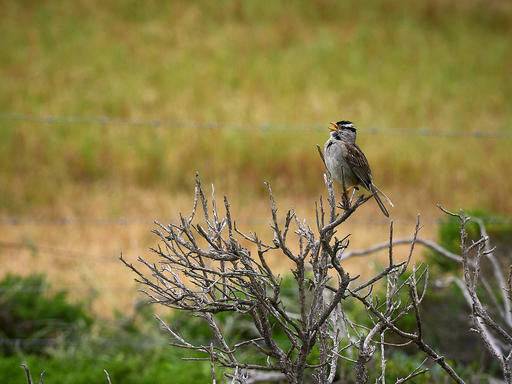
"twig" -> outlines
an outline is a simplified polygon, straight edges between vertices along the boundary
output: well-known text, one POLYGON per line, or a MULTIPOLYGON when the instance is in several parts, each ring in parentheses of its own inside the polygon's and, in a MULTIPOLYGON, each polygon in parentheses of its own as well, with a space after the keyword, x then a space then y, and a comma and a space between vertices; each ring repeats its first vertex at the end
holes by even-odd
POLYGON ((415 377, 425 373, 429 371, 428 368, 427 368, 420 370, 420 369, 428 359, 429 358, 425 358, 409 375, 403 378, 399 378, 395 383, 396 384, 401 384, 415 377))
POLYGON ((108 384, 112 384, 111 381, 108 371, 105 369, 104 368, 104 372, 106 376, 108 383, 108 384))
MULTIPOLYGON (((423 245, 435 251, 448 258, 457 262, 462 263, 462 258, 458 255, 451 252, 445 249, 434 242, 430 240, 426 240, 421 238, 403 238, 399 239, 393 240, 392 244, 393 246, 405 244, 410 244, 414 241, 418 244, 423 245)), ((389 247, 390 242, 384 242, 362 250, 355 250, 344 253, 342 260, 346 260, 353 257, 364 256, 377 252, 381 250, 389 247)))
POLYGON ((21 366, 24 370, 26 375, 27 381, 28 384, 32 384, 32 380, 29 369, 26 363, 24 361, 21 365, 21 366))

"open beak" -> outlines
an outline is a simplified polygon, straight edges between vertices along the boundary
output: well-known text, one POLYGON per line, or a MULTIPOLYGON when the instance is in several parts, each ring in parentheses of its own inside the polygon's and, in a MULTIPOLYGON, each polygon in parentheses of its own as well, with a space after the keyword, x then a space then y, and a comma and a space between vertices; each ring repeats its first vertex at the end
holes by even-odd
POLYGON ((329 127, 330 131, 334 131, 338 130, 338 126, 334 123, 332 121, 329 125, 329 127))

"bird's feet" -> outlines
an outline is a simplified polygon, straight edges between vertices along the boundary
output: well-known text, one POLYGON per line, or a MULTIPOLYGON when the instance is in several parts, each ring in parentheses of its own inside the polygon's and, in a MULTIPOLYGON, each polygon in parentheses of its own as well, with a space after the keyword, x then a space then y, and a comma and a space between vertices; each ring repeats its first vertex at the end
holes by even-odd
POLYGON ((356 190, 358 190, 358 186, 354 186, 356 187, 353 187, 350 193, 350 199, 349 196, 349 190, 345 189, 343 191, 341 197, 341 201, 338 205, 338 207, 344 210, 350 209, 351 206, 355 195, 356 190))

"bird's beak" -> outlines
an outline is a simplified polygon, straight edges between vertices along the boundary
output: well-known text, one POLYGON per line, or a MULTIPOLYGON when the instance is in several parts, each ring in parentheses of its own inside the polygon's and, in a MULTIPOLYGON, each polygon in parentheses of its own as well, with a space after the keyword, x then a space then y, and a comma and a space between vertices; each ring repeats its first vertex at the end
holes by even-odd
POLYGON ((338 130, 338 126, 333 122, 332 121, 329 125, 329 127, 330 131, 334 131, 338 130))

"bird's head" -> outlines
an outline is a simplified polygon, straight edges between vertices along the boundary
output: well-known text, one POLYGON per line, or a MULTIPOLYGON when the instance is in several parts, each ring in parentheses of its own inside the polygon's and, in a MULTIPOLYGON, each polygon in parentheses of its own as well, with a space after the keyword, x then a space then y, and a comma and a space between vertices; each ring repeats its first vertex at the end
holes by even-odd
POLYGON ((347 141, 352 143, 355 142, 356 136, 356 128, 352 122, 346 120, 342 120, 335 123, 333 122, 330 123, 329 128, 331 132, 331 137, 337 140, 347 141))

